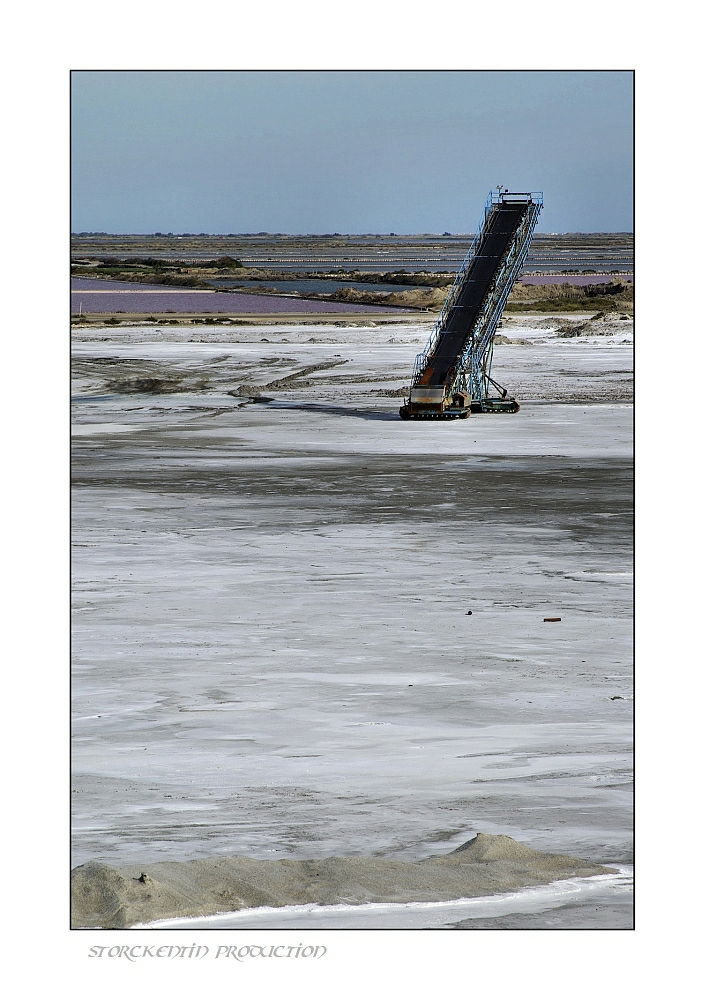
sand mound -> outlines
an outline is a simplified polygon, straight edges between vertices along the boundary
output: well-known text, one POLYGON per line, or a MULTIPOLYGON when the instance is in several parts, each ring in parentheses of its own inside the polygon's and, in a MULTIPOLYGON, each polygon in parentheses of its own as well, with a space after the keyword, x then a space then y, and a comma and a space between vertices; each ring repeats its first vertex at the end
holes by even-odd
POLYGON ((570 856, 547 854, 530 849, 508 837, 481 834, 449 854, 416 863, 382 858, 332 858, 304 861, 282 860, 255 860, 239 857, 177 862, 162 862, 139 867, 114 868, 92 861, 72 871, 72 927, 120 928, 170 917, 201 916, 261 906, 282 906, 312 903, 327 905, 341 903, 440 901, 490 894, 572 877, 603 874, 611 870, 570 856))
POLYGON ((448 860, 455 859, 459 855, 463 855, 462 860, 466 863, 503 860, 513 860, 533 858, 535 859, 561 856, 543 854, 528 847, 507 836, 501 835, 494 836, 478 833, 475 838, 460 846, 447 857, 448 860))

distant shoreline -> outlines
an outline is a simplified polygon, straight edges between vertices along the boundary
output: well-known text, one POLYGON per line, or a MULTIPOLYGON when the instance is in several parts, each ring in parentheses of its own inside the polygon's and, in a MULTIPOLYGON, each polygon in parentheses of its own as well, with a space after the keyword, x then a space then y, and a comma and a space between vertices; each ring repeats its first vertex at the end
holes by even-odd
MULTIPOLYGON (((369 293, 353 289, 340 291, 331 296, 307 294, 284 294, 262 289, 224 291, 211 288, 197 288, 97 277, 72 277, 71 311, 73 324, 154 322, 160 324, 211 321, 215 323, 360 321, 377 322, 413 322, 435 320, 448 288, 406 289, 391 293, 375 292, 371 283, 369 293)), ((506 312, 583 312, 590 313, 611 310, 631 311, 633 307, 633 276, 606 274, 583 276, 527 276, 517 282, 506 307, 506 312), (605 294, 594 289, 605 285, 605 294)))

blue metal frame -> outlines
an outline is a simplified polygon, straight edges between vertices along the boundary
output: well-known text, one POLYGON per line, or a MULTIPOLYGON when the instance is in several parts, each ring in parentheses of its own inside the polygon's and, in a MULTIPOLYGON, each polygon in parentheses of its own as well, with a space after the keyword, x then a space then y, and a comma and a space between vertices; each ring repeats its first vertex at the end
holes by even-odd
POLYGON ((489 192, 478 228, 430 335, 423 352, 416 356, 412 384, 417 384, 437 344, 449 314, 456 302, 468 269, 476 254, 489 218, 496 206, 516 201, 527 202, 529 207, 526 217, 505 254, 491 287, 483 303, 467 347, 458 364, 457 373, 449 394, 462 390, 470 392, 473 401, 481 401, 489 396, 490 376, 494 335, 511 290, 525 262, 534 229, 543 206, 543 192, 507 192, 499 187, 496 192, 489 192))
MULTIPOLYGON (((469 344, 458 365, 458 374, 450 392, 462 389, 470 392, 473 401, 480 401, 493 394, 489 390, 494 336, 504 308, 514 283, 520 274, 529 249, 531 238, 543 206, 543 192, 528 193, 519 195, 524 200, 529 199, 529 210, 521 227, 517 232, 502 261, 475 324, 469 344)), ((519 198, 506 198, 501 193, 491 198, 494 206, 519 198)))
POLYGON ((418 379, 425 369, 428 360, 435 349, 447 318, 457 299, 468 269, 476 254, 492 205, 493 192, 490 192, 486 200, 482 216, 479 222, 469 248, 433 327, 423 351, 416 356, 412 381, 412 386, 417 384, 418 379))

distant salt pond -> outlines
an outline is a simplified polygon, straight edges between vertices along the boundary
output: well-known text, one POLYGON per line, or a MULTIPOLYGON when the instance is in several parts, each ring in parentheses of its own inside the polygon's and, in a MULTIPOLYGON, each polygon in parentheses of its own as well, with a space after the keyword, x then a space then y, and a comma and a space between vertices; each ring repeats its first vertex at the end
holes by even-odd
POLYGON ((380 307, 345 303, 300 299, 292 295, 259 295, 246 292, 219 292, 208 289, 181 288, 177 286, 153 285, 83 278, 71 280, 72 313, 92 314, 97 313, 211 313, 215 314, 244 313, 322 313, 379 312, 380 307))

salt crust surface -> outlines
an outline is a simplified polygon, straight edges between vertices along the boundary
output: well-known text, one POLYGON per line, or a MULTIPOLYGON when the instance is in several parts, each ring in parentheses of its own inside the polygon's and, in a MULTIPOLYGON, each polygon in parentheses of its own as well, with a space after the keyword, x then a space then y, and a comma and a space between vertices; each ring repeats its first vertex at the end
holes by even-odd
POLYGON ((79 331, 76 340, 74 543, 74 864, 95 858, 111 864, 242 854, 255 858, 389 855, 411 861, 446 851, 479 831, 508 834, 538 849, 563 852, 609 864, 631 858, 631 326, 626 322, 596 336, 562 339, 545 319, 507 324, 501 333, 525 343, 496 346, 494 374, 523 403, 519 414, 410 425, 395 417, 401 398, 377 395, 408 384, 410 368, 428 333, 428 325, 388 327, 130 328, 79 331), (185 391, 156 395, 109 391, 104 372, 129 377, 140 366, 185 375, 185 391), (271 394, 272 403, 252 404, 228 391, 343 360, 271 394), (188 391, 208 368, 209 387, 188 391))

